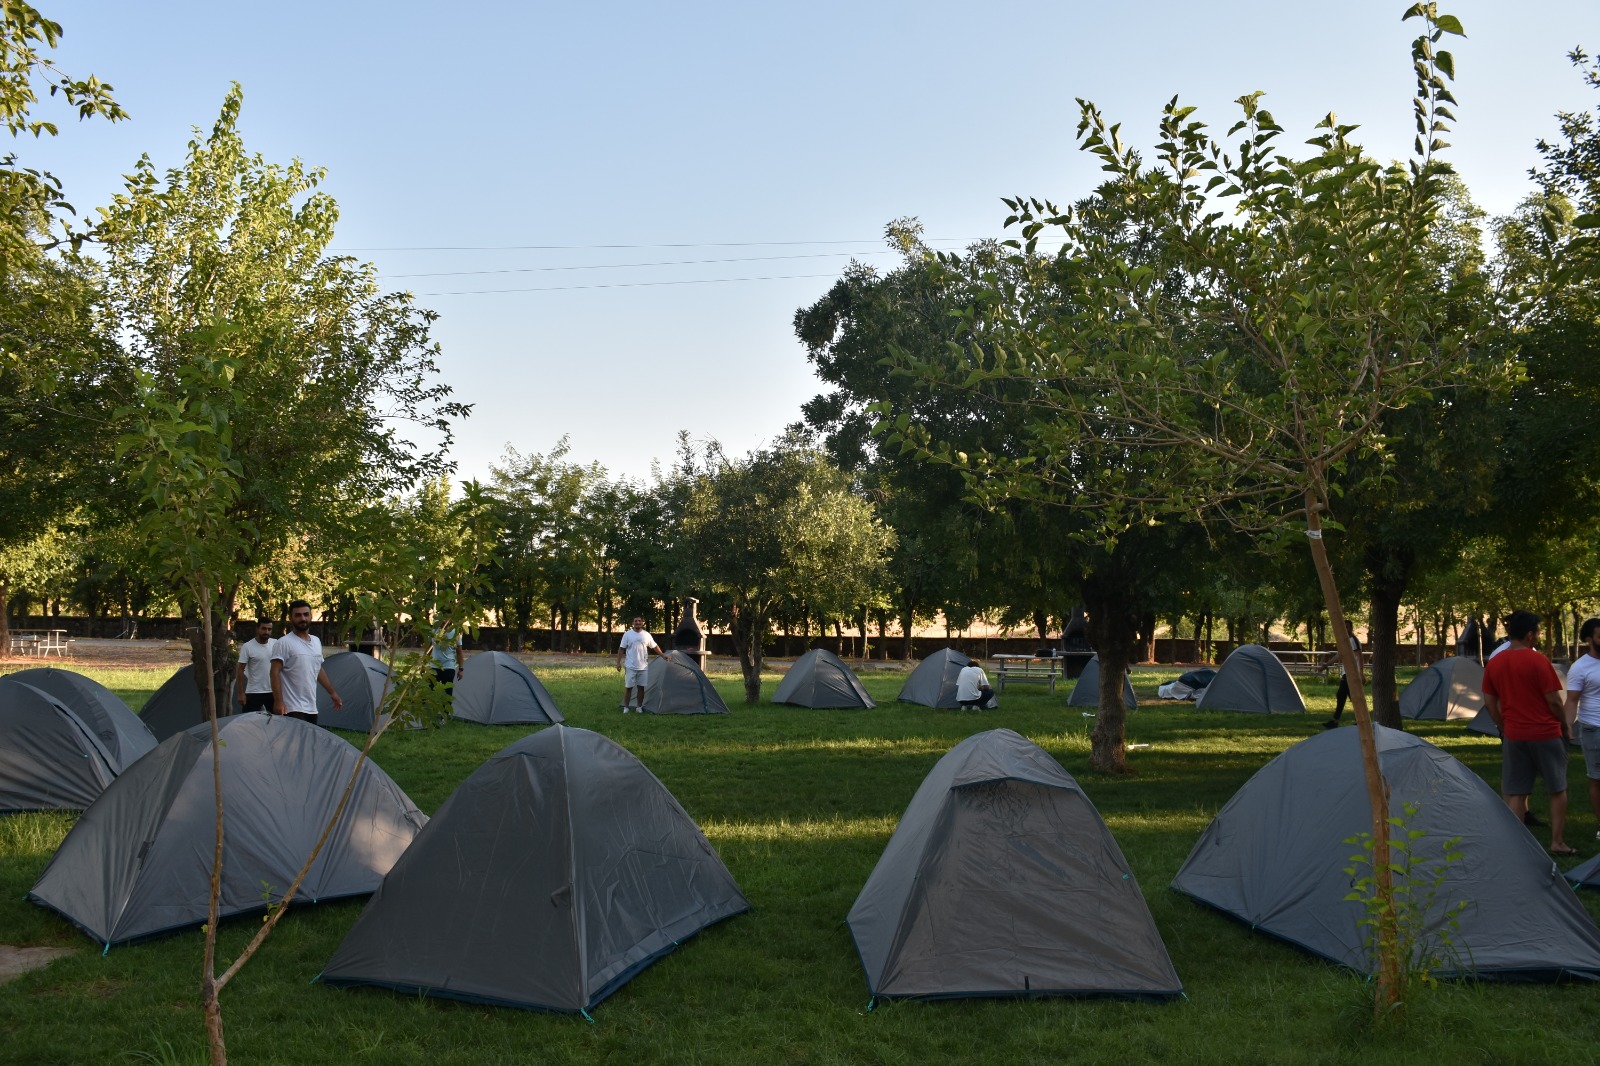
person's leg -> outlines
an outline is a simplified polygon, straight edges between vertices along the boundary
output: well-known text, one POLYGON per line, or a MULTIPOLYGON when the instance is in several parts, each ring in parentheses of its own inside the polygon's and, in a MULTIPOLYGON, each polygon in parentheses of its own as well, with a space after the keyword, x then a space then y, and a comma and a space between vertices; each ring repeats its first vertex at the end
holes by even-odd
POLYGON ((1568 851, 1569 847, 1564 839, 1565 821, 1568 799, 1568 792, 1564 790, 1558 793, 1551 793, 1550 801, 1551 850, 1558 853, 1568 851))
POLYGON ((1509 807, 1519 820, 1525 819, 1528 812, 1528 801, 1533 787, 1534 769, 1527 747, 1528 742, 1508 740, 1502 740, 1502 794, 1509 807))
POLYGON ((1572 850, 1564 839, 1565 819, 1568 802, 1568 752, 1565 738, 1555 738, 1530 747, 1537 762, 1537 772, 1544 782, 1546 790, 1549 795, 1551 839, 1550 850, 1556 854, 1571 854, 1572 850))
POLYGON ((1336 694, 1336 708, 1331 720, 1336 726, 1340 721, 1350 694, 1348 675, 1342 675, 1336 694))

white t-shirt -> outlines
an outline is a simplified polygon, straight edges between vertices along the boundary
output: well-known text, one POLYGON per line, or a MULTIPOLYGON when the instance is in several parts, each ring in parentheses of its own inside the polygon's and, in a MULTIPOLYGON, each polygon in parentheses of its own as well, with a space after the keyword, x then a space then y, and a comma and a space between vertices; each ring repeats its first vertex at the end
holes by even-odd
POLYGON ((292 631, 274 640, 273 661, 283 661, 280 682, 285 712, 300 712, 312 715, 317 715, 316 693, 318 677, 323 667, 322 647, 318 637, 309 634, 303 638, 292 631))
POLYGON ((1577 714, 1579 721, 1592 727, 1600 728, 1600 659, 1586 652, 1567 671, 1566 691, 1580 693, 1577 714))
POLYGON ((988 685, 988 679, 983 669, 975 663, 971 663, 959 672, 957 688, 957 702, 978 700, 981 695, 981 688, 988 685))
POLYGON ((621 637, 620 650, 624 652, 624 664, 626 669, 638 671, 648 669, 649 650, 657 648, 657 644, 647 631, 630 629, 621 637))
POLYGON ((273 651, 277 642, 276 638, 270 638, 264 644, 253 638, 240 645, 238 662, 244 666, 244 693, 249 694, 271 693, 270 667, 273 651))

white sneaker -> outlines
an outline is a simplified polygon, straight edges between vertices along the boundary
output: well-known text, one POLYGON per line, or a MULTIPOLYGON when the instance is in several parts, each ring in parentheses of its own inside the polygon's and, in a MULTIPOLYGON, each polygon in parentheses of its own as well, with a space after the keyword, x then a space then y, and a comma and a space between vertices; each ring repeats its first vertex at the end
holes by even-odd
POLYGON ((625 714, 629 712, 629 705, 623 704, 621 707, 622 713, 625 714))

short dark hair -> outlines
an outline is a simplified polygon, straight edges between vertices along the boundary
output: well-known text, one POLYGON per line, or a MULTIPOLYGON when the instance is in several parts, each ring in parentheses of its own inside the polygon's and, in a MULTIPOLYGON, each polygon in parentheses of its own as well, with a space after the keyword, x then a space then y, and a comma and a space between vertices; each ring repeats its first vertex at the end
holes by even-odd
POLYGON ((1596 629, 1600 629, 1600 617, 1592 617, 1582 623, 1579 633, 1580 640, 1585 642, 1589 641, 1596 629))
POLYGON ((290 613, 299 608, 311 609, 309 602, 303 599, 298 599, 293 601, 289 605, 289 609, 290 613))
POLYGON ((1514 640, 1522 640, 1540 628, 1541 619, 1536 613, 1525 610, 1519 610, 1512 613, 1506 620, 1506 627, 1508 635, 1514 640))
POLYGON ((273 622, 264 618, 258 618, 255 623, 256 627, 264 625, 271 627, 273 622))

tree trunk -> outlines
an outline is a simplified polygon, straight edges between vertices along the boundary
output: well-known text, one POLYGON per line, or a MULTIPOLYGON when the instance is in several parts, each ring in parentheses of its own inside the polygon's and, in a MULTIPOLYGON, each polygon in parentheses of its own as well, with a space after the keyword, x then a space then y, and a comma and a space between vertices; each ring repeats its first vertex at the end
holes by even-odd
POLYGON ((1125 595, 1126 584, 1115 571, 1088 574, 1083 581, 1083 601, 1089 615, 1088 633, 1098 658, 1099 678, 1099 697, 1096 723, 1091 735, 1090 767, 1100 772, 1121 774, 1127 772, 1125 727, 1127 711, 1123 699, 1123 681, 1138 632, 1138 617, 1127 606, 1125 595))
POLYGON ((215 706, 224 716, 233 710, 228 701, 228 695, 236 664, 231 623, 237 589, 221 591, 214 600, 201 607, 202 618, 190 636, 194 680, 203 706, 207 705, 205 693, 208 686, 213 693, 215 706))
POLYGON ((913 641, 914 621, 914 609, 909 600, 904 600, 902 604, 901 622, 903 630, 901 660, 908 661, 913 658, 914 645, 913 641))
POLYGON ((1390 728, 1403 729, 1399 711, 1395 674, 1398 658, 1397 645, 1400 603, 1407 591, 1415 568, 1415 555, 1408 549, 1390 544, 1374 543, 1366 553, 1367 586, 1371 607, 1369 642, 1372 655, 1372 712, 1377 722, 1390 728))
POLYGON ((1377 956, 1374 995, 1374 1018, 1380 1022, 1390 1018, 1391 1012, 1403 1007, 1404 969, 1399 955, 1400 937, 1397 923, 1390 847, 1388 791, 1377 753, 1375 729, 1365 698, 1362 668, 1346 636, 1349 631, 1323 538, 1321 515, 1325 505, 1308 491, 1306 495, 1306 530, 1313 561, 1322 590, 1339 656, 1349 679, 1350 701, 1354 711, 1371 819, 1371 869, 1375 884, 1374 894, 1381 905, 1376 910, 1375 946, 1377 956))
POLYGON ((7 582, 4 578, 0 578, 0 656, 9 656, 11 645, 11 639, 9 619, 9 590, 7 582))
POLYGON ((764 659, 761 637, 764 626, 754 610, 735 604, 732 609, 733 618, 730 632, 740 661, 746 704, 755 704, 760 702, 761 674, 764 659))

